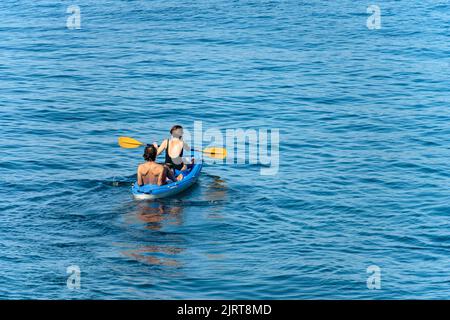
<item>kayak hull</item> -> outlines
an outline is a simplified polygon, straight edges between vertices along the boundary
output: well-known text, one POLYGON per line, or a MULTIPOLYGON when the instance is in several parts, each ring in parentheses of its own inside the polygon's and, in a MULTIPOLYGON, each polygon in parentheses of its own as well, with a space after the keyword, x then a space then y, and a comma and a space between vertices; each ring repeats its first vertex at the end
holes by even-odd
MULTIPOLYGON (((138 186, 136 182, 132 187, 132 192, 134 199, 139 200, 150 200, 154 199, 170 197, 178 194, 188 189, 197 182, 201 172, 202 168, 202 162, 195 164, 188 174, 180 181, 175 182, 160 186, 154 185, 150 185, 138 186)), ((200 158, 196 157, 196 159, 201 160, 200 158)))

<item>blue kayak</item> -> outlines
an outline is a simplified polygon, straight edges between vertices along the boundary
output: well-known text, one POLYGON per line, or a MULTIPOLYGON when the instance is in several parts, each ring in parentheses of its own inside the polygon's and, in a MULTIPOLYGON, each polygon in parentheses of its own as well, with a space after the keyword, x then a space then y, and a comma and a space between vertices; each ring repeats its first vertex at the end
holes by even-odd
MULTIPOLYGON (((154 199, 167 197, 175 195, 191 187, 197 181, 202 169, 202 162, 200 157, 198 157, 198 154, 194 154, 195 158, 200 163, 195 163, 192 167, 187 170, 183 172, 184 178, 180 181, 174 182, 159 186, 150 184, 146 185, 140 186, 136 183, 132 186, 132 193, 135 199, 154 199)), ((178 174, 178 170, 176 173, 178 174)))

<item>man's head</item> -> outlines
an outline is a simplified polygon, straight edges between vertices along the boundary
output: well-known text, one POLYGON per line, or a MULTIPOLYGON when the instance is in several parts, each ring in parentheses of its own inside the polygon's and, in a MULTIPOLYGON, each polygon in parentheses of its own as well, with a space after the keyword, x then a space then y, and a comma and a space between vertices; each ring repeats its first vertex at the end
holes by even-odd
POLYGON ((155 161, 157 152, 157 149, 152 145, 147 145, 144 151, 143 158, 144 156, 145 161, 155 161))
POLYGON ((173 137, 181 138, 183 134, 183 130, 182 126, 178 125, 175 125, 171 128, 170 133, 173 137))

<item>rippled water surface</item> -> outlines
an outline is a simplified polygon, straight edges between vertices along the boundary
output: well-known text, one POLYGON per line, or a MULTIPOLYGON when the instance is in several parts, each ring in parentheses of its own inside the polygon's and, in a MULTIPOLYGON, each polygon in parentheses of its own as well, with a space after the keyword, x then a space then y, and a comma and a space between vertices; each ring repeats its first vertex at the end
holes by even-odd
POLYGON ((1 1, 0 11, 0 298, 79 299, 150 299, 197 298, 337 299, 448 298, 450 270, 449 169, 450 35, 448 1, 380 1, 382 29, 367 29, 367 4, 350 1, 47 1, 1 1), (198 184, 179 198, 140 203, 131 199, 130 188, 143 150, 122 150, 116 145, 117 136, 126 135, 150 142, 166 137, 168 128, 177 122, 192 130, 194 121, 202 121, 204 128, 280 129, 280 165, 278 175, 260 176, 261 165, 206 164, 198 184), (77 264, 81 270, 81 289, 74 291, 66 288, 66 267, 77 264), (81 7, 81 30, 66 29, 67 7, 73 3, 81 7), (366 268, 372 264, 381 267, 381 290, 368 290, 366 268))

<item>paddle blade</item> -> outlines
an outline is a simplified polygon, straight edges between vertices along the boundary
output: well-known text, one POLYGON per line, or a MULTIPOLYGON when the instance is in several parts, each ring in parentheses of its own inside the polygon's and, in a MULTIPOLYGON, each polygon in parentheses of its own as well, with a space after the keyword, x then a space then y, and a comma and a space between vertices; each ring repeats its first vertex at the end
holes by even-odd
POLYGON ((139 141, 129 137, 119 137, 118 141, 119 145, 123 148, 135 148, 145 145, 141 142, 139 142, 139 141))
POLYGON ((214 147, 204 148, 203 152, 205 155, 215 159, 223 159, 226 157, 227 153, 226 149, 224 148, 223 148, 214 147))

